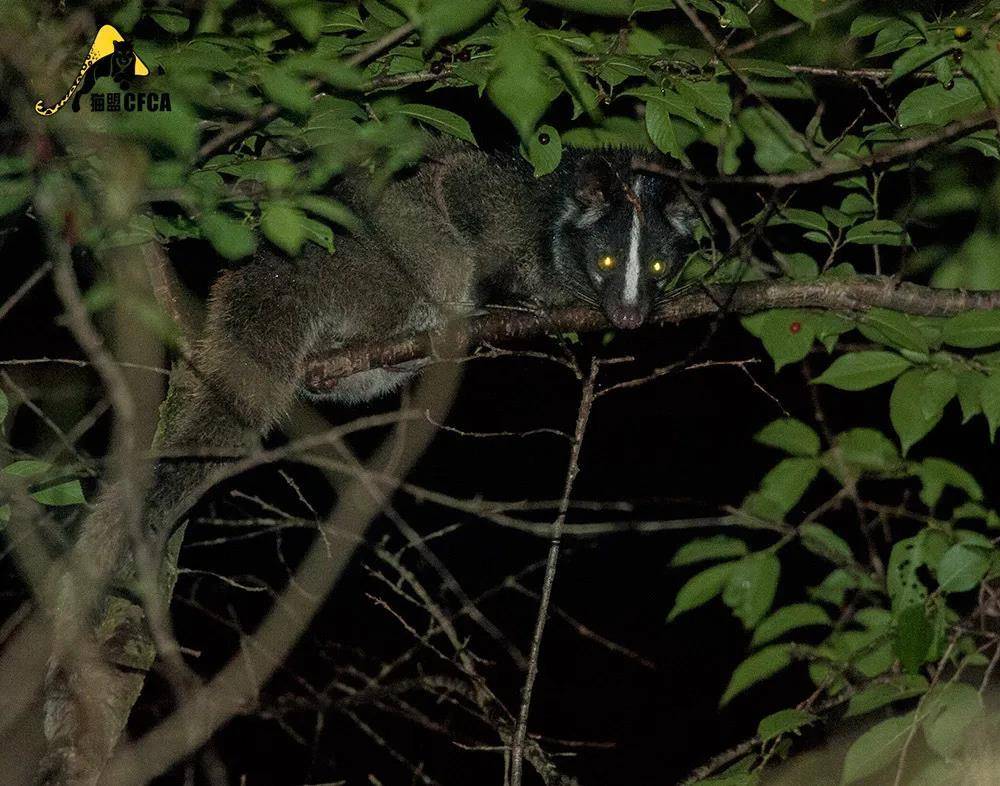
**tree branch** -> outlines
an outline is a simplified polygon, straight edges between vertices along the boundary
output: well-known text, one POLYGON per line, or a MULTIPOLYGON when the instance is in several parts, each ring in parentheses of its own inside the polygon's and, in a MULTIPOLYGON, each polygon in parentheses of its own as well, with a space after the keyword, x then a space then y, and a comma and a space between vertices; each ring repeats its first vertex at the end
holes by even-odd
MULTIPOLYGON (((807 308, 846 312, 862 312, 878 307, 922 316, 948 316, 970 310, 1000 308, 1000 291, 985 292, 934 288, 908 283, 898 283, 886 277, 867 276, 841 280, 793 281, 784 279, 731 285, 708 285, 705 290, 678 297, 662 305, 652 319, 653 323, 676 323, 717 313, 720 303, 726 303, 728 312, 738 314, 749 314, 774 308, 807 308)), ((458 359, 468 345, 481 345, 527 338, 544 334, 594 331, 611 327, 602 314, 585 306, 573 306, 540 313, 499 311, 439 332, 418 334, 398 341, 356 346, 315 354, 306 360, 303 377, 305 385, 314 392, 332 391, 339 379, 358 372, 424 358, 435 360, 458 359)))
POLYGON ((694 171, 669 168, 646 162, 641 166, 649 171, 679 180, 704 185, 736 185, 763 186, 775 188, 811 184, 857 172, 876 165, 885 164, 911 157, 926 150, 988 127, 996 122, 998 114, 996 109, 991 108, 947 124, 934 133, 909 139, 879 148, 870 154, 859 158, 832 159, 829 163, 798 172, 742 176, 706 176, 694 171))

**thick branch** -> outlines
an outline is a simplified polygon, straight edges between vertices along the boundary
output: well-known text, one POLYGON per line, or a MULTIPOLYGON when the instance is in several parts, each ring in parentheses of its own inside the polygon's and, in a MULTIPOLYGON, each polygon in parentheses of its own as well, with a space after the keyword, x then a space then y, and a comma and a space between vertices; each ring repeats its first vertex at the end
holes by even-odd
MULTIPOLYGON (((716 313, 721 309, 737 314, 748 314, 775 308, 809 308, 845 312, 862 312, 878 307, 915 315, 947 316, 970 310, 1000 308, 1000 291, 983 292, 933 288, 876 277, 860 277, 852 279, 807 281, 776 280, 732 285, 711 285, 701 291, 679 297, 664 304, 653 318, 655 323, 675 323, 716 313)), ((468 345, 489 344, 554 333, 595 331, 608 328, 609 324, 601 313, 586 307, 578 306, 554 310, 545 314, 506 311, 493 313, 440 332, 419 334, 399 341, 351 347, 328 353, 319 353, 306 360, 304 382, 309 389, 318 392, 331 390, 339 379, 361 371, 423 358, 448 359, 464 352, 468 345)))

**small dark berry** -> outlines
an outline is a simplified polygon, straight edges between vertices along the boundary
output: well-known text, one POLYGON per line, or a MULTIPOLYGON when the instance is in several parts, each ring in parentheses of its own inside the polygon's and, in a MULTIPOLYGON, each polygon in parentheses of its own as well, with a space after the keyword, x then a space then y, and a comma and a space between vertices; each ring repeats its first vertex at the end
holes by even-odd
POLYGON ((798 334, 801 330, 802 327, 800 322, 796 321, 791 323, 789 327, 790 333, 794 334, 798 334))
POLYGON ((952 54, 952 58, 955 63, 959 63, 962 61, 964 54, 961 49, 956 49, 952 54))
POLYGON ((951 79, 943 85, 943 88, 947 91, 953 89, 955 84, 954 79, 951 79))
POLYGON ((550 142, 550 138, 549 134, 543 132, 538 135, 538 140, 541 145, 546 145, 550 142))
POLYGON ((431 64, 429 69, 432 74, 437 75, 441 74, 444 70, 444 66, 443 62, 439 60, 432 63, 431 64))
POLYGON ((461 62, 469 62, 471 58, 471 53, 468 48, 464 48, 457 53, 457 59, 461 62))
POLYGON ((972 31, 968 28, 962 25, 960 25, 955 27, 953 33, 956 40, 964 42, 970 40, 972 36, 972 31))

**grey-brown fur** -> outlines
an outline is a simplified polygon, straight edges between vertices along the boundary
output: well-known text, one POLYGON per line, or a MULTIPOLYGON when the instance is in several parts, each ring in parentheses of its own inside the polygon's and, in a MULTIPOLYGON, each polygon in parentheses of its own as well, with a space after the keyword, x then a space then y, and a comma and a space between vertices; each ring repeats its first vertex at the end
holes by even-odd
MULTIPOLYGON (((198 453, 243 452, 280 420, 298 393, 303 360, 314 348, 389 339, 438 326, 492 304, 526 304, 542 308, 584 301, 602 308, 616 322, 620 280, 594 274, 595 255, 624 248, 620 232, 635 219, 621 184, 634 182, 633 160, 646 154, 627 150, 567 154, 558 172, 537 180, 518 156, 492 156, 470 146, 440 141, 432 144, 424 162, 375 193, 362 173, 349 174, 338 186, 336 195, 350 205, 362 222, 357 232, 338 238, 334 255, 311 245, 293 260, 263 245, 251 263, 225 273, 212 289, 205 332, 191 359, 178 373, 163 411, 160 448, 173 456, 158 463, 146 505, 146 531, 162 533, 193 501, 195 492, 220 461, 198 453)), ((46 711, 49 754, 40 778, 45 784, 60 784, 59 775, 107 755, 113 739, 80 751, 79 729, 86 702, 73 696, 83 681, 72 654, 56 652, 49 675, 46 711)), ((100 575, 127 573, 125 535, 113 488, 103 494, 85 527, 76 553, 100 575)), ((669 256, 672 270, 680 263, 691 210, 677 205, 671 183, 644 184, 643 219, 651 234, 643 241, 645 252, 669 256), (672 234, 663 218, 669 211, 680 217, 672 234)), ((344 379, 328 397, 346 403, 370 399, 400 387, 414 369, 376 369, 344 379)), ((642 279, 642 304, 632 304, 623 324, 641 322, 660 283, 642 279)), ((67 587, 63 613, 81 615, 67 587)))

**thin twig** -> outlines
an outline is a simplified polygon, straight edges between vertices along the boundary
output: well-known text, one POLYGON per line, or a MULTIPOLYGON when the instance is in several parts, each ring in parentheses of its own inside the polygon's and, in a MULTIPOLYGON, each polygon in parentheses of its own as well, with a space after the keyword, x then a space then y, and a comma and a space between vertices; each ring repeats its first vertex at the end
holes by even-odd
POLYGON ((543 581, 541 599, 529 653, 528 668, 522 692, 521 702, 511 748, 509 786, 521 786, 525 741, 532 694, 537 675, 541 645, 555 581, 562 540, 562 533, 575 480, 579 471, 579 461, 580 451, 594 399, 595 383, 600 366, 599 361, 593 361, 589 375, 584 382, 559 512, 552 526, 551 539, 543 581))

